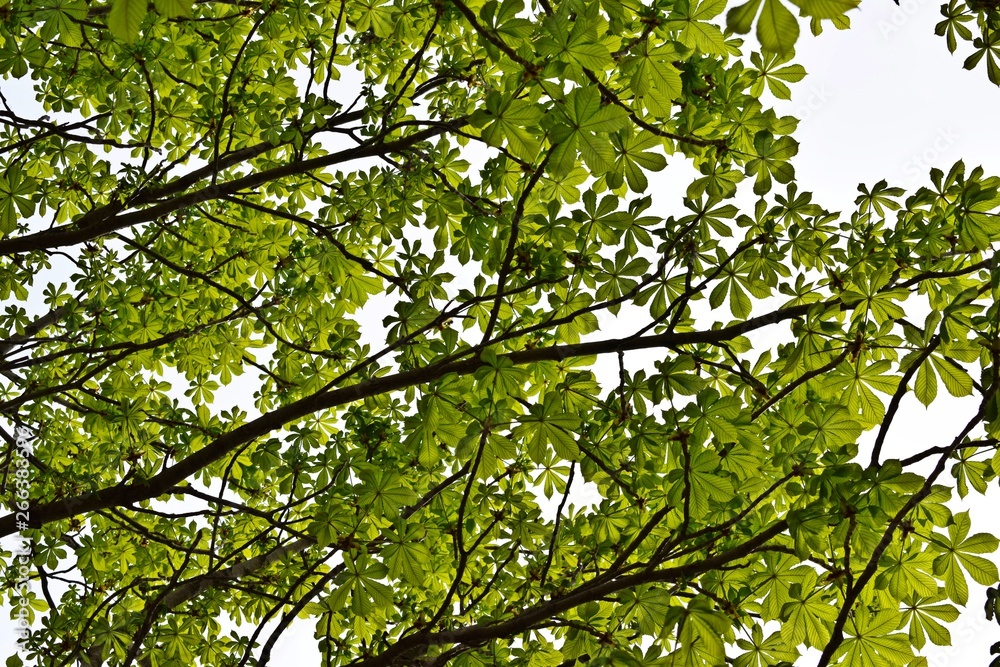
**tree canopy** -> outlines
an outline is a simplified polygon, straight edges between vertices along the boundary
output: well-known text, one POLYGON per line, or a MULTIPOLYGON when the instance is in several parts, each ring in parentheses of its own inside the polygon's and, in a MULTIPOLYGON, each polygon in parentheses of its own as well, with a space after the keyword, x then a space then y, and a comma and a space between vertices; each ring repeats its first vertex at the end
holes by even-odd
MULTIPOLYGON (((786 665, 920 667, 930 645, 947 645, 973 583, 997 585, 996 540, 947 504, 956 494, 985 493, 1000 472, 1000 263, 1000 178, 960 163, 930 172, 927 186, 908 193, 883 181, 861 186, 853 211, 831 212, 795 183, 796 121, 765 106, 806 75, 793 56, 801 18, 813 30, 848 27, 855 0, 656 0, 195 0, 0 0, 0 75, 33 86, 42 115, 4 95, 0 112, 0 405, 5 443, 1 536, 20 534, 29 546, 1 554, 13 618, 26 617, 23 660, 42 666, 257 667, 276 663, 275 643, 293 622, 312 627, 324 666, 382 667, 786 665), (908 393, 935 411, 946 394, 964 399, 974 415, 943 442, 916 442, 902 460, 882 454, 908 393), (667 163, 692 168, 682 198, 661 196, 667 163), (30 586, 14 585, 18 562, 30 562, 30 586), (586 482, 597 503, 573 500, 586 482)), ((972 41, 966 64, 1000 84, 998 4, 987 0, 951 1, 937 30, 952 51, 972 41)))

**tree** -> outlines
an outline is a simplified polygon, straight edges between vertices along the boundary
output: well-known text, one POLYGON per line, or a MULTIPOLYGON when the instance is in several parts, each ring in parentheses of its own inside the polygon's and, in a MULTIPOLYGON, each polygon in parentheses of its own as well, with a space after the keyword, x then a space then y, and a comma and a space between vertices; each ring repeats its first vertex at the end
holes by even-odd
MULTIPOLYGON (((5 299, 1 408, 7 422, 2 535, 23 534, 27 552, 3 554, 6 577, 27 561, 35 588, 11 584, 8 602, 31 622, 23 646, 38 665, 267 665, 277 638, 293 622, 313 624, 324 665, 776 665, 816 649, 820 665, 919 665, 927 642, 944 645, 974 582, 995 586, 997 540, 945 505, 953 494, 983 493, 1000 470, 998 399, 1000 179, 959 163, 909 195, 883 182, 861 188, 854 212, 828 212, 794 182, 795 120, 763 107, 764 88, 781 98, 806 72, 791 60, 799 23, 779 0, 728 8, 720 1, 540 0, 247 1, 13 0, 0 5, 0 73, 33 80, 42 118, 2 100, 0 148, 0 298, 5 299), (945 391, 972 404, 975 415, 946 442, 917 443, 902 461, 882 455, 909 392, 933 410, 945 391), (695 168, 682 205, 647 194, 668 161, 695 168), (600 502, 577 508, 571 497, 586 481, 600 502), (764 50, 750 54, 739 37, 755 24, 764 50), (736 194, 755 197, 741 212, 736 194)), ((975 16, 980 61, 998 26, 995 4, 948 5, 949 48, 975 16)), ((854 1, 796 4, 817 33, 823 20, 845 29, 854 1)))

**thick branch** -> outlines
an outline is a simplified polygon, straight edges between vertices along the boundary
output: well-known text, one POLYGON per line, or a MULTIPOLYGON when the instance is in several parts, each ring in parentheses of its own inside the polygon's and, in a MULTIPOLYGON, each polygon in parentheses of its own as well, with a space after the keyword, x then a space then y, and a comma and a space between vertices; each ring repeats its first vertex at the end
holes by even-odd
POLYGON ((13 349, 16 344, 26 341, 47 327, 57 322, 65 315, 66 311, 65 307, 60 306, 39 317, 25 327, 24 334, 12 337, 0 343, 0 358, 5 357, 13 349))
POLYGON ((250 559, 238 562, 226 569, 189 580, 171 590, 159 603, 166 609, 172 609, 197 596, 204 591, 221 585, 226 582, 235 580, 264 568, 289 556, 303 551, 316 543, 313 538, 301 538, 287 545, 279 546, 266 553, 250 559))
MULTIPOLYGON (((215 441, 148 479, 51 502, 31 508, 32 527, 107 508, 131 504, 165 495, 169 490, 244 444, 315 412, 353 403, 371 397, 435 381, 447 375, 471 375, 485 364, 476 357, 449 363, 430 366, 376 378, 354 385, 311 395, 262 416, 219 437, 215 441)), ((504 356, 514 364, 521 365, 545 361, 560 361, 568 358, 694 344, 711 344, 734 339, 751 331, 783 321, 803 316, 816 304, 805 304, 785 308, 723 328, 706 331, 668 333, 630 339, 613 339, 568 345, 560 345, 517 351, 504 356)), ((14 514, 0 518, 0 536, 12 534, 16 530, 14 514)))
MULTIPOLYGON (((418 143, 460 126, 465 121, 455 121, 451 123, 436 123, 430 127, 389 143, 373 143, 306 160, 293 162, 219 184, 209 185, 201 189, 166 200, 143 209, 121 214, 127 206, 116 201, 85 214, 73 225, 8 239, 0 240, 0 256, 77 245, 126 228, 154 221, 181 209, 207 201, 233 195, 242 191, 254 191, 266 184, 285 177, 303 174, 319 169, 351 161, 405 150, 418 143)), ((166 188, 136 199, 131 205, 140 205, 156 195, 178 188, 180 183, 190 177, 177 180, 166 188)))
POLYGON ((847 591, 831 633, 831 639, 824 648, 816 667, 827 667, 836 651, 843 642, 843 630, 862 591, 878 570, 880 558, 891 543, 896 530, 904 519, 931 491, 934 483, 943 471, 947 460, 965 438, 980 421, 985 413, 985 399, 981 408, 940 456, 934 468, 919 491, 912 495, 909 499, 890 521, 879 542, 876 546, 865 568, 852 587, 847 591))
POLYGON ((357 663, 354 667, 390 667, 399 656, 422 647, 446 644, 478 644, 495 639, 516 636, 557 615, 581 605, 642 584, 686 580, 714 570, 753 554, 756 550, 787 529, 787 521, 781 520, 738 546, 724 552, 700 561, 660 570, 647 571, 620 577, 596 586, 584 585, 569 594, 538 605, 508 620, 491 624, 478 624, 451 631, 417 634, 402 638, 382 654, 357 663))
POLYGON ((869 465, 873 467, 878 465, 883 445, 889 429, 893 421, 902 399, 906 392, 908 383, 920 367, 940 344, 940 336, 934 336, 931 342, 919 355, 904 373, 890 403, 876 438, 869 465))

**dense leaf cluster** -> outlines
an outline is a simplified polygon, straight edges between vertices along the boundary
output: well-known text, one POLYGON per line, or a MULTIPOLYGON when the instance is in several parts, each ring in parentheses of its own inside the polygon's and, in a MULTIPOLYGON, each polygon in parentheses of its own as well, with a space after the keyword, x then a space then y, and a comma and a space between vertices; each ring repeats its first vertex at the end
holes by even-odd
MULTIPOLYGON (((954 494, 984 493, 1000 471, 1000 350, 999 179, 959 163, 909 195, 883 182, 861 189, 854 211, 829 212, 794 183, 795 120, 765 107, 765 90, 783 98, 806 71, 789 60, 799 24, 779 0, 729 7, 722 1, 523 0, 113 0, 10 0, 0 5, 0 73, 32 84, 45 116, 4 98, 0 119, 0 326, 0 407, 7 424, 24 424, 34 432, 30 485, 31 632, 22 646, 39 665, 271 665, 275 643, 292 622, 311 624, 324 666, 771 665, 792 663, 813 648, 820 664, 918 666, 928 645, 944 645, 974 582, 995 586, 997 537, 979 533, 947 504, 954 494), (908 392, 934 410, 947 392, 975 414, 945 442, 916 442, 902 459, 885 456, 908 392), (738 33, 756 24, 764 53, 751 53, 719 24, 724 14, 738 33), (668 162, 674 174, 693 173, 679 202, 661 196, 668 162)), ((853 2, 802 0, 802 14, 843 27, 853 2)), ((13 480, 4 479, 3 536, 18 531, 13 480)))

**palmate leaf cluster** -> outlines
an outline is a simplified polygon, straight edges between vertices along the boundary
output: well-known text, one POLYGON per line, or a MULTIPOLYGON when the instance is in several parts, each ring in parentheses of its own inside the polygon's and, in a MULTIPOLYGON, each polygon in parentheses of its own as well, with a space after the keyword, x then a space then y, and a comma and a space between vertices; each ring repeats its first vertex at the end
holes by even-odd
MULTIPOLYGON (((974 584, 995 586, 997 537, 977 531, 948 501, 995 487, 1000 465, 1000 396, 997 391, 1000 179, 963 164, 930 172, 928 185, 910 194, 884 183, 861 187, 854 211, 830 212, 795 184, 796 120, 768 109, 763 91, 784 97, 806 72, 789 59, 797 19, 777 0, 734 6, 712 1, 552 0, 162 1, 11 0, 0 5, 0 73, 33 87, 44 116, 10 103, 0 114, 0 297, 4 302, 0 405, 6 421, 31 431, 30 479, 14 474, 17 451, 6 456, 0 535, 18 533, 17 497, 27 494, 32 587, 25 597, 14 579, 16 553, 3 554, 13 616, 23 608, 32 628, 15 663, 226 667, 282 663, 275 644, 292 623, 312 627, 323 665, 655 665, 789 665, 814 649, 820 665, 920 666, 931 645, 945 645, 974 584), (945 440, 901 443, 900 407, 912 396, 948 421, 958 400, 975 416, 945 440), (766 52, 752 54, 720 24, 726 16, 748 30, 755 20, 766 52), (678 201, 663 195, 669 176, 692 174, 678 201)), ((850 3, 802 3, 804 15, 845 26, 850 3)))
POLYGON ((945 37, 949 51, 953 53, 957 50, 959 40, 970 42, 974 50, 964 61, 963 66, 970 71, 980 65, 985 65, 989 80, 1000 87, 1000 3, 989 0, 971 0, 967 2, 951 1, 941 6, 941 13, 944 19, 935 26, 935 33, 945 37))

